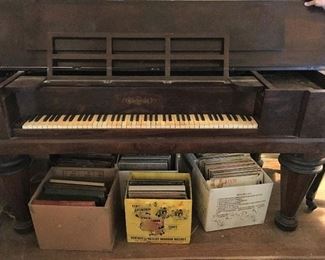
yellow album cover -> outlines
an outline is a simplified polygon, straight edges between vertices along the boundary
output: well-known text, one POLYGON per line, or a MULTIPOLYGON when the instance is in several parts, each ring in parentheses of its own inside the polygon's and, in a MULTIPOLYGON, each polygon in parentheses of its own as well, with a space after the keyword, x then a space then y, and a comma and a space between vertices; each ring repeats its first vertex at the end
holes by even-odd
POLYGON ((190 175, 187 173, 173 173, 161 172, 147 173, 135 172, 130 175, 130 179, 155 179, 184 180, 186 181, 189 193, 189 199, 146 199, 128 198, 126 191, 125 198, 125 210, 127 234, 128 242, 172 243, 182 244, 186 244, 190 242, 192 213, 192 196, 190 175))

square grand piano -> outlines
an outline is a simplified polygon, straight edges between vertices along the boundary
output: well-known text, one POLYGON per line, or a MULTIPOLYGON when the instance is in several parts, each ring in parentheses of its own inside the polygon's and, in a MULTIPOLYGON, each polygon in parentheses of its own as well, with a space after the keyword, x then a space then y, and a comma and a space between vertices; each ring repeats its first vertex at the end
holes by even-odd
POLYGON ((0 3, 2 22, 0 38, 0 89, 1 93, 0 120, 0 174, 6 185, 17 221, 15 229, 20 232, 28 230, 31 224, 26 204, 28 199, 26 171, 32 155, 79 153, 152 153, 218 152, 280 153, 281 174, 281 209, 274 219, 277 226, 284 230, 293 230, 297 227, 296 212, 314 176, 322 171, 325 154, 325 76, 318 71, 325 68, 325 15, 321 10, 305 8, 299 0, 231 1, 207 1, 203 0, 183 1, 115 1, 39 0, 13 1, 5 0, 0 3))

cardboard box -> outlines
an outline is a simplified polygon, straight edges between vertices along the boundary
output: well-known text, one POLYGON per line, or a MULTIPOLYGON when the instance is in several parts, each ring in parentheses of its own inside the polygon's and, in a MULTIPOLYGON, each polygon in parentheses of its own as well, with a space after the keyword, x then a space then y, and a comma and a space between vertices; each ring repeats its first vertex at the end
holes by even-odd
MULTIPOLYGON (((170 170, 172 171, 118 171, 120 188, 121 201, 124 201, 125 194, 129 177, 131 174, 132 173, 137 173, 150 174, 151 177, 152 175, 152 174, 156 172, 160 173, 164 172, 171 173, 178 173, 178 171, 170 170)), ((124 203, 121 204, 121 205, 124 210, 124 203)))
MULTIPOLYGON (((151 174, 155 172, 161 172, 178 173, 179 171, 179 165, 181 161, 181 156, 180 154, 176 154, 175 157, 175 168, 174 170, 162 171, 151 171, 139 170, 135 171, 135 170, 130 171, 132 170, 127 171, 121 170, 118 171, 120 187, 121 199, 121 201, 124 201, 124 199, 127 183, 129 177, 132 172, 137 173, 135 172, 147 173, 151 174)), ((124 203, 122 203, 122 206, 124 210, 124 203)))
POLYGON ((29 207, 33 222, 38 242, 41 249, 87 250, 106 251, 112 251, 117 229, 117 215, 120 214, 119 207, 120 201, 119 186, 117 170, 114 168, 84 168, 52 167, 33 195, 29 203, 29 207), (44 205, 31 204, 38 196, 42 190, 43 186, 51 176, 55 175, 56 173, 61 175, 73 173, 76 177, 81 174, 100 176, 105 176, 105 179, 113 181, 111 188, 107 197, 106 204, 102 207, 72 206, 44 205))
POLYGON ((273 182, 264 171, 264 183, 262 184, 242 186, 210 189, 200 170, 197 165, 197 159, 194 154, 186 154, 185 158, 192 168, 192 176, 194 195, 194 203, 200 220, 205 231, 212 231, 265 223, 264 222, 273 186, 273 182))
POLYGON ((162 179, 185 180, 188 190, 189 199, 143 199, 127 198, 127 189, 125 195, 125 212, 127 235, 127 241, 132 242, 170 243, 177 244, 186 244, 190 243, 192 214, 192 195, 190 174, 186 173, 181 173, 155 172, 151 174, 150 173, 132 172, 129 178, 132 179, 162 179))

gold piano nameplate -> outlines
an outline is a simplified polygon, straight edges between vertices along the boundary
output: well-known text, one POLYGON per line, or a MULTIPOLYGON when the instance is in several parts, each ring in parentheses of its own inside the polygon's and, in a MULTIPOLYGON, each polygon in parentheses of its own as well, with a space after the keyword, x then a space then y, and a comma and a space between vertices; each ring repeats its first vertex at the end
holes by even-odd
POLYGON ((148 98, 139 96, 136 96, 132 97, 126 97, 122 99, 122 103, 124 103, 128 105, 149 105, 154 103, 158 103, 160 101, 156 98, 150 97, 148 98))

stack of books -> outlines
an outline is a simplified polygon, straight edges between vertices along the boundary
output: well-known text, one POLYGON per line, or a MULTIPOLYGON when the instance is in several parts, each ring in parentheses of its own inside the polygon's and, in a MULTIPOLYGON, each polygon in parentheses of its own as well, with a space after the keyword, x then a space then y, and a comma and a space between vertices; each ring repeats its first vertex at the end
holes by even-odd
POLYGON ((110 184, 106 182, 100 181, 96 181, 81 179, 66 179, 54 177, 48 180, 44 185, 42 191, 35 201, 33 201, 33 204, 50 205, 82 206, 104 206, 106 201, 107 196, 109 192, 110 184))
POLYGON ((263 171, 248 154, 240 154, 236 153, 230 154, 215 154, 207 153, 205 154, 198 154, 198 165, 206 180, 210 188, 218 188, 234 186, 238 186, 259 184, 264 183, 264 178, 263 171))
POLYGON ((119 160, 118 163, 118 168, 121 170, 158 170, 160 171, 165 170, 170 170, 173 168, 172 165, 172 156, 170 155, 121 155, 119 160))
POLYGON ((128 198, 135 198, 158 199, 188 199, 186 187, 186 184, 184 180, 176 180, 154 179, 133 179, 128 181, 128 198))

